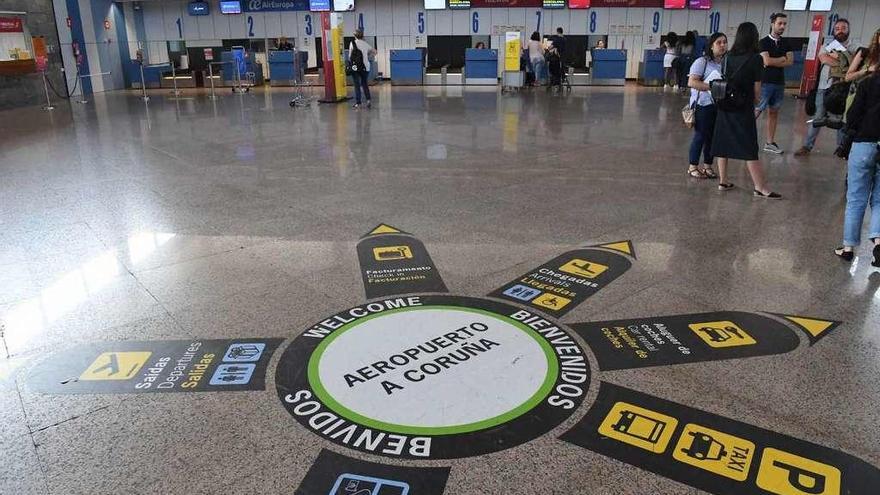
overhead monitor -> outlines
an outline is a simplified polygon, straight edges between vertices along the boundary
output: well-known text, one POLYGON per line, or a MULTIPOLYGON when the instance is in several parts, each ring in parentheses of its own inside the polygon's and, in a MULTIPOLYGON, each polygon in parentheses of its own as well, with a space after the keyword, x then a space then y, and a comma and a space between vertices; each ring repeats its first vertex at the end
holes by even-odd
POLYGON ((209 3, 205 1, 193 1, 188 4, 188 11, 189 15, 194 16, 206 16, 210 14, 209 7, 209 3))
POLYGON ((242 10, 240 0, 220 0, 220 8, 221 14, 241 14, 242 10))
POLYGON ((712 8, 712 0, 688 0, 688 8, 696 10, 707 10, 712 8))
POLYGON ((333 0, 333 10, 338 12, 355 11, 354 0, 333 0))
POLYGON ((543 0, 543 8, 548 9, 564 9, 566 5, 565 0, 543 0))
POLYGON ((448 0, 448 8, 453 10, 464 9, 471 9, 471 0, 448 0))
POLYGON ((810 4, 809 10, 814 11, 826 12, 832 9, 833 0, 812 0, 810 4))
POLYGON ((807 6, 808 0, 786 0, 784 6, 784 10, 789 11, 803 11, 807 10, 807 6))
POLYGON ((590 8, 590 0, 568 0, 568 5, 569 9, 586 9, 590 8))
POLYGON ((664 8, 669 9, 682 9, 686 8, 687 0, 664 0, 664 8))
POLYGON ((442 10, 446 8, 446 0, 424 0, 424 6, 425 10, 442 10))
POLYGON ((315 12, 322 12, 331 10, 331 0, 309 0, 309 10, 315 12))

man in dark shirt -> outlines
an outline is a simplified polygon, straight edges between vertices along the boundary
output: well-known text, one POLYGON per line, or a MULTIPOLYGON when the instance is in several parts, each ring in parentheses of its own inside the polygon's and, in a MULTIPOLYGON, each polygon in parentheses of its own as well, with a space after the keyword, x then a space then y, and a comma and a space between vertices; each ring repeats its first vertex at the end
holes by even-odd
POLYGON ((552 41, 554 47, 556 47, 558 51, 564 65, 566 61, 566 41, 564 36, 562 27, 558 27, 556 30, 556 34, 549 39, 552 41))
POLYGON ((762 82, 760 102, 756 109, 756 119, 763 111, 768 110, 767 139, 763 149, 767 152, 779 154, 784 152, 775 141, 775 137, 778 121, 779 111, 785 98, 785 79, 784 68, 793 65, 793 54, 786 40, 782 38, 787 26, 787 16, 783 13, 775 13, 770 17, 771 25, 771 31, 770 35, 760 40, 760 53, 764 62, 764 71, 762 82))

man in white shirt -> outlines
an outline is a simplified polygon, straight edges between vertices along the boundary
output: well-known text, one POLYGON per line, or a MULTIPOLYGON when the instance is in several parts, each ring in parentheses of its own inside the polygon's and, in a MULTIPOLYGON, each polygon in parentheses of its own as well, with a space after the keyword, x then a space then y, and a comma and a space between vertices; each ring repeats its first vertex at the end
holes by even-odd
MULTIPOLYGON (((845 56, 842 52, 849 52, 849 35, 850 27, 847 19, 839 19, 833 26, 834 38, 820 49, 818 57, 822 64, 816 94, 816 111, 813 120, 824 121, 828 115, 824 102, 827 91, 836 80, 831 75, 831 67, 839 65, 841 57, 845 56)), ((796 152, 796 156, 808 156, 814 147, 821 127, 810 126, 803 147, 796 152)), ((842 128, 838 131, 837 140, 839 146, 844 136, 842 128)))

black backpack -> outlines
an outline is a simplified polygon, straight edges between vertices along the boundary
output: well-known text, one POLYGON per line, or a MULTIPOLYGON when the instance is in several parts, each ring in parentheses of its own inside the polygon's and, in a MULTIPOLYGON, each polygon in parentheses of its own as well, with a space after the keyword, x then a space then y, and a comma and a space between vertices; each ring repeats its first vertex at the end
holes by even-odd
POLYGON ((754 106, 753 98, 749 91, 733 80, 742 68, 750 62, 750 60, 744 61, 729 77, 727 74, 728 54, 725 58, 722 68, 722 79, 712 81, 710 87, 711 95, 716 104, 721 110, 729 112, 741 111, 754 106))
POLYGON ((349 55, 349 61, 347 69, 347 74, 352 74, 356 72, 365 72, 364 59, 362 51, 358 47, 356 41, 352 42, 352 46, 349 55))

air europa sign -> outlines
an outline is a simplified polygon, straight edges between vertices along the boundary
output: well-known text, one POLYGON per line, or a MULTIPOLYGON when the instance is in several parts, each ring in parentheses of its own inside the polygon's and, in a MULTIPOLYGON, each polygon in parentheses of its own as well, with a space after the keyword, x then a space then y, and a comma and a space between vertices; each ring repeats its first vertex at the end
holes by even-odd
POLYGON ((276 380, 280 400, 297 421, 324 438, 356 450, 388 456, 412 458, 458 458, 506 449, 542 435, 566 419, 581 403, 589 387, 590 373, 586 356, 573 337, 559 325, 540 316, 505 303, 481 299, 443 295, 419 295, 385 299, 348 309, 313 325, 292 343, 280 360, 276 380))
POLYGON ((287 11, 309 11, 309 4, 308 0, 247 0, 242 2, 243 11, 248 12, 264 12, 287 11))

